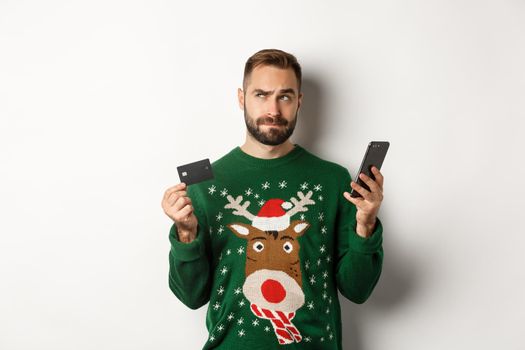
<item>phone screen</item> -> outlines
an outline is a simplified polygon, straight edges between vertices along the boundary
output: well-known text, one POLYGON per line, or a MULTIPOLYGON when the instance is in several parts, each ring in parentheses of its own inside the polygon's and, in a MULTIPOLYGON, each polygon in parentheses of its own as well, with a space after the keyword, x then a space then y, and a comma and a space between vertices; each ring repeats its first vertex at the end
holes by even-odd
MULTIPOLYGON (((384 160, 389 146, 389 142, 383 141, 371 141, 368 146, 362 161, 360 168, 356 177, 356 182, 370 192, 370 188, 359 178, 359 174, 363 173, 371 178, 375 181, 375 177, 371 171, 372 166, 374 166, 380 170, 384 160)), ((353 189, 352 189, 350 193, 351 197, 362 197, 359 193, 353 189)))

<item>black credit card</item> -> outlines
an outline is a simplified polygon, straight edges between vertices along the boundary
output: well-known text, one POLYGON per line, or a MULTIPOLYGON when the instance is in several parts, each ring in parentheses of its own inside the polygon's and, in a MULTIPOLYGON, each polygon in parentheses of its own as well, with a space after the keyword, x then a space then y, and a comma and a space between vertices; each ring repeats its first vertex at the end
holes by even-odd
POLYGON ((176 167, 179 174, 180 181, 185 183, 186 185, 190 185, 214 178, 210 161, 209 158, 176 167))

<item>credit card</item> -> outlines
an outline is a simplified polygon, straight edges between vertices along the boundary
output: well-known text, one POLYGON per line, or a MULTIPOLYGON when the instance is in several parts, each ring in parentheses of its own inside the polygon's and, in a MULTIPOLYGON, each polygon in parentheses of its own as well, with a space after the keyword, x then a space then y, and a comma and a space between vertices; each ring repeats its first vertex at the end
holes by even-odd
POLYGON ((179 174, 180 181, 185 183, 186 185, 190 185, 214 178, 210 161, 209 159, 205 159, 198 161, 176 167, 179 174))

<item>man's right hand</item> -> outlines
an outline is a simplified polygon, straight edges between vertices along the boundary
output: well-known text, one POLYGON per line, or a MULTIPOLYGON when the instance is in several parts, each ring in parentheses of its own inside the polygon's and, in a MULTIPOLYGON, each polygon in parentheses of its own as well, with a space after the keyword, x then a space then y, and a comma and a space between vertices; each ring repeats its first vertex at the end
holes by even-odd
POLYGON ((174 222, 177 228, 178 237, 181 242, 188 243, 192 241, 196 238, 198 221, 193 211, 194 209, 191 200, 187 195, 186 188, 187 187, 185 183, 181 183, 167 189, 165 193, 161 204, 164 211, 174 222))

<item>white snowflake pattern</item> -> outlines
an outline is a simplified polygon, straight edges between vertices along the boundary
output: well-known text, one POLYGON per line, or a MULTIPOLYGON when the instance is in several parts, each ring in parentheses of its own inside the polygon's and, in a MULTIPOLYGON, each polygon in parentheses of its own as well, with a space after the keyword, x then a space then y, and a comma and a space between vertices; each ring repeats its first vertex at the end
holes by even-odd
POLYGON ((262 184, 262 189, 263 189, 265 190, 269 188, 270 186, 269 182, 264 182, 266 183, 262 184))
POLYGON ((303 191, 307 189, 308 188, 308 184, 309 183, 305 182, 304 183, 300 185, 301 190, 303 190, 303 191))
POLYGON ((222 295, 224 293, 225 289, 224 290, 223 286, 220 286, 217 290, 218 295, 222 295))
POLYGON ((260 197, 259 194, 255 193, 257 194, 254 194, 254 198, 257 199, 260 197))
POLYGON ((221 225, 217 231, 217 232, 220 236, 224 231, 224 227, 221 225))
POLYGON ((213 185, 208 188, 209 194, 213 194, 212 195, 216 192, 216 187, 217 186, 213 185))
POLYGON ((329 307, 327 307, 326 312, 327 315, 330 311, 329 307))
POLYGON ((322 342, 324 342, 325 338, 324 340, 324 337, 321 337, 320 340, 322 342))
POLYGON ((243 305, 244 307, 245 303, 244 299, 241 299, 238 304, 241 308, 243 305))
POLYGON ((225 187, 222 191, 221 189, 220 195, 223 197, 227 196, 228 195, 228 191, 225 187))
POLYGON ((219 324, 217 328, 218 331, 220 331, 224 330, 224 326, 221 324, 219 324))
POLYGON ((258 319, 254 319, 252 322, 253 327, 254 326, 258 326, 259 324, 259 323, 258 319))
POLYGON ((323 221, 324 219, 324 213, 320 212, 322 213, 319 213, 318 219, 319 221, 323 221))
POLYGON ((215 339, 214 335, 211 335, 209 339, 212 343, 215 339))
POLYGON ((326 299, 328 296, 325 290, 322 295, 323 299, 326 299))
POLYGON ((321 249, 319 249, 321 253, 324 253, 326 250, 326 248, 324 244, 319 248, 321 249))
POLYGON ((214 310, 218 310, 221 306, 219 302, 216 302, 213 304, 213 308, 214 310))
POLYGON ((332 297, 328 297, 330 298, 328 300, 330 305, 332 302, 332 297))
POLYGON ((321 262, 321 258, 320 257, 317 261, 317 265, 320 266, 321 262))
POLYGON ((331 341, 333 339, 333 335, 330 331, 329 338, 331 341))
POLYGON ((265 326, 264 330, 267 332, 271 331, 270 330, 270 327, 269 326, 265 326))
POLYGON ((234 290, 234 294, 237 295, 241 293, 242 293, 242 291, 241 287, 239 287, 234 290))
POLYGON ((244 321, 243 317, 242 317, 238 319, 237 322, 238 325, 242 325, 244 322, 244 321))
POLYGON ((237 253, 240 255, 244 253, 244 248, 245 247, 241 246, 237 249, 237 253))
POLYGON ((309 260, 306 260, 305 263, 305 269, 308 270, 310 266, 310 264, 309 260))
POLYGON ((314 309, 314 303, 315 302, 311 301, 307 303, 307 308, 310 310, 314 309))
POLYGON ((322 185, 320 184, 318 184, 314 186, 314 190, 316 191, 320 191, 322 189, 322 185))
POLYGON ((319 201, 323 201, 324 197, 321 195, 319 195, 318 198, 319 201))
POLYGON ((316 283, 315 276, 313 275, 311 275, 309 281, 312 285, 316 283))
POLYGON ((231 249, 227 249, 226 254, 226 255, 230 255, 231 253, 231 249))
POLYGON ((242 329, 238 331, 238 335, 239 337, 243 337, 245 334, 245 333, 244 329, 242 329))
POLYGON ((265 201, 263 200, 262 200, 258 202, 258 205, 262 207, 264 205, 265 201))
POLYGON ((330 330, 330 326, 331 325, 327 324, 326 329, 326 331, 329 331, 330 330))
POLYGON ((219 212, 216 216, 216 220, 219 221, 223 218, 223 216, 222 212, 219 212))
POLYGON ((232 312, 227 316, 227 320, 230 321, 234 319, 234 313, 232 312))
POLYGON ((326 226, 322 226, 321 228, 321 232, 322 234, 326 234, 327 232, 327 227, 326 226))
POLYGON ((323 288, 326 289, 327 289, 328 284, 326 283, 328 282, 324 282, 323 284, 323 288))
POLYGON ((281 188, 279 189, 283 189, 287 187, 287 182, 284 180, 278 183, 280 184, 278 186, 281 188))
POLYGON ((304 338, 305 342, 311 342, 311 338, 308 336, 304 338))
POLYGON ((323 273, 323 279, 326 279, 328 276, 328 271, 325 270, 323 273))
POLYGON ((222 275, 224 275, 228 272, 228 268, 225 266, 223 266, 220 271, 222 275))
POLYGON ((253 193, 253 190, 250 188, 248 188, 245 192, 246 195, 249 196, 253 193))
POLYGON ((327 263, 331 262, 331 258, 332 257, 328 256, 326 258, 327 263))
POLYGON ((219 260, 222 260, 223 255, 221 251, 220 257, 219 255, 219 260))

